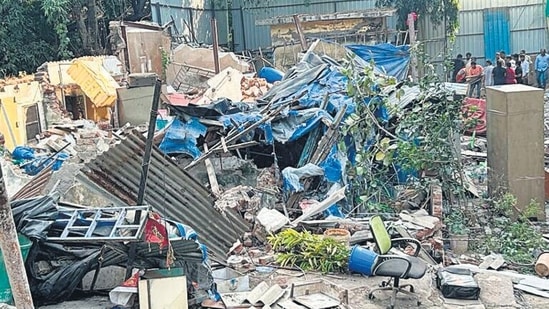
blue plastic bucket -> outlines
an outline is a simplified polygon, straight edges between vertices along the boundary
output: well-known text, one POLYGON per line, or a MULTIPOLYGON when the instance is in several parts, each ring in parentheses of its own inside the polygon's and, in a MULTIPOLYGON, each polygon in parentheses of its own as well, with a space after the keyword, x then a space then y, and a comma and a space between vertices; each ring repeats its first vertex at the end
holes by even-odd
POLYGON ((284 76, 284 73, 278 70, 271 67, 264 67, 258 72, 258 77, 263 78, 269 83, 273 83, 277 81, 281 81, 284 76))
POLYGON ((373 251, 364 248, 360 246, 356 245, 351 251, 349 258, 349 270, 352 272, 359 273, 370 276, 373 272, 373 269, 377 261, 378 254, 373 251))

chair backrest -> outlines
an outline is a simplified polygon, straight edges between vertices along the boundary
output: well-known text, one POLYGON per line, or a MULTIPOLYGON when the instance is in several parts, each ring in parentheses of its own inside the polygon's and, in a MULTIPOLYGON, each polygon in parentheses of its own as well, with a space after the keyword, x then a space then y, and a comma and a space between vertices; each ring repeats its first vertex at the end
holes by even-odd
POLYGON ((370 229, 376 242, 378 249, 380 254, 386 254, 390 250, 392 245, 390 236, 386 229, 384 224, 380 216, 376 215, 370 219, 369 223, 370 229))

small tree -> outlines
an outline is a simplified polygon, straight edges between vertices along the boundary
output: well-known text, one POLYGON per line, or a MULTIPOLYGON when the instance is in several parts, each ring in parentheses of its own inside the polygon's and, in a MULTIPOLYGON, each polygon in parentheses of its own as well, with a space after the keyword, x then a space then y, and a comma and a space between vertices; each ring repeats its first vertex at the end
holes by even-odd
POLYGON ((398 20, 400 27, 405 28, 408 14, 414 12, 419 15, 420 19, 429 15, 430 20, 436 25, 439 25, 445 22, 446 29, 445 29, 450 38, 454 38, 459 26, 458 14, 459 12, 459 0, 376 0, 376 6, 381 7, 395 7, 398 11, 398 20))

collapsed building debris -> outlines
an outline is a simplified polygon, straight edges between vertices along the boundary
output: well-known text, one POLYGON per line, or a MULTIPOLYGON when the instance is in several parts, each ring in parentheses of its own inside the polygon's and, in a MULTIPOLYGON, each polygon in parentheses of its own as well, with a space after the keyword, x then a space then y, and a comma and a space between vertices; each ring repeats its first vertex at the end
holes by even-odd
MULTIPOLYGON (((138 227, 124 223, 133 220, 134 207, 93 209, 74 208, 59 202, 54 194, 41 197, 15 201, 11 203, 16 225, 20 233, 28 237, 35 242, 31 249, 26 262, 29 270, 29 280, 34 301, 39 304, 47 304, 56 303, 70 298, 88 272, 114 265, 124 267, 129 264, 140 269, 165 268, 182 268, 188 280, 189 299, 200 302, 207 297, 207 291, 211 289, 211 271, 205 262, 207 258, 207 249, 197 241, 197 234, 187 226, 174 221, 166 221, 153 213, 147 211, 143 212, 138 227), (138 242, 134 257, 130 252, 130 244, 125 242, 138 242), (134 236, 126 236, 133 229, 134 236)), ((94 290, 95 278, 90 289, 94 290)))
MULTIPOLYGON (((372 253, 378 245, 369 225, 372 214, 382 213, 391 239, 409 238, 401 245, 389 249, 397 255, 412 255, 435 268, 462 263, 480 265, 474 272, 441 270, 441 290, 445 294, 454 287, 451 278, 466 278, 475 300, 480 296, 475 274, 498 270, 505 274, 520 267, 501 253, 484 256, 468 254, 472 241, 503 232, 501 228, 491 230, 489 211, 481 199, 488 196, 487 109, 487 100, 465 98, 466 85, 438 82, 430 88, 406 82, 410 59, 409 46, 375 45, 336 46, 349 55, 335 59, 319 54, 316 41, 285 74, 267 67, 254 75, 249 61, 230 53, 219 53, 220 74, 215 74, 214 50, 181 45, 169 54, 156 49, 150 58, 137 57, 134 50, 128 58, 86 57, 69 62, 49 63, 32 78, 41 84, 49 127, 22 141, 12 137, 6 126, 1 126, 11 160, 2 160, 2 165, 21 178, 8 187, 18 231, 34 241, 27 262, 33 296, 39 304, 62 302, 75 294, 84 276, 94 277, 84 292, 93 291, 101 269, 111 266, 140 269, 124 283, 121 278, 110 294, 111 302, 126 307, 138 300, 144 304, 155 298, 211 308, 242 306, 293 308, 346 307, 354 300, 349 291, 324 280, 296 283, 285 278, 284 270, 299 278, 304 266, 281 263, 280 257, 289 252, 272 245, 273 236, 291 229, 339 244, 345 261, 348 247, 357 245, 372 253), (443 136, 456 142, 456 152, 465 164, 458 180, 472 202, 463 207, 432 165, 416 170, 384 159, 401 155, 388 140, 410 141, 416 137, 401 128, 406 116, 428 108, 436 117, 438 104, 448 97, 461 104, 468 136, 443 136), (78 164, 78 182, 113 205, 98 209, 57 200, 53 190, 40 198, 48 180, 60 167, 78 164), (382 187, 383 195, 362 196, 352 187, 359 177, 349 174, 349 166, 356 166, 361 148, 379 150, 365 168, 373 170, 389 161, 379 178, 364 184, 382 187), (153 85, 162 74, 168 82, 162 93, 163 108, 151 115, 156 118, 151 162, 143 162, 148 141, 143 137, 151 106, 153 85), (225 185, 223 164, 232 157, 246 163, 241 169, 253 168, 255 173, 235 175, 250 178, 225 185), (353 134, 370 138, 362 145, 348 129, 355 113, 365 106, 370 114, 365 117, 374 128, 353 134), (361 75, 371 75, 372 95, 359 96, 352 87, 361 75), (161 291, 148 290, 156 279, 164 286, 185 286, 164 299, 161 291), (475 210, 478 223, 465 224, 470 209, 475 210), (133 74, 123 75, 118 64, 128 63, 133 74), (273 282, 254 282, 254 275, 273 277, 273 282), (197 170, 204 165, 206 177, 199 179, 197 170), (144 205, 137 205, 139 193, 144 191, 144 205), (146 167, 149 172, 143 187, 142 174, 146 167), (16 174, 24 170, 35 178, 16 174), (212 273, 210 265, 222 267, 212 273), (136 221, 134 211, 143 212, 136 221), (14 169, 14 158, 21 169, 14 169), (416 186, 426 180, 428 186, 416 186)), ((112 25, 119 35, 112 38, 119 56, 143 33, 152 40, 145 47, 152 51, 153 40, 168 49, 162 27, 123 22, 112 25), (123 39, 123 26, 126 32, 133 38, 123 39)), ((545 280, 537 281, 523 276, 514 288, 546 297, 545 280)), ((547 276, 547 253, 539 253, 535 269, 541 277, 547 276)), ((329 273, 321 265, 312 263, 308 269, 329 273)), ((331 274, 327 276, 356 279, 352 274, 331 274)))

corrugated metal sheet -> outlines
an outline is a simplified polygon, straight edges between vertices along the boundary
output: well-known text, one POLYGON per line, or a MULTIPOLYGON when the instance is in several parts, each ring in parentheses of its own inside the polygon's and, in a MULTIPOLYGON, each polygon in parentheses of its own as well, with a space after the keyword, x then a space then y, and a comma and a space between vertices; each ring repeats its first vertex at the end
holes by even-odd
POLYGON ((546 47, 548 45, 547 38, 547 26, 545 14, 545 7, 542 3, 541 5, 530 6, 510 8, 509 10, 511 31, 512 52, 517 52, 523 49, 528 53, 537 53, 542 47, 546 47))
POLYGON ((513 43, 513 47, 512 52, 517 53, 523 49, 529 54, 537 54, 541 48, 545 48, 548 44, 547 39, 547 31, 543 29, 541 30, 531 30, 526 33, 524 31, 516 32, 511 32, 511 39, 513 43))
MULTIPOLYGON (((234 242, 242 236, 244 232, 249 231, 249 225, 240 215, 230 210, 221 213, 214 209, 213 202, 209 191, 196 180, 176 165, 155 147, 152 153, 150 164, 145 198, 145 202, 154 209, 168 218, 187 224, 195 229, 199 236, 199 240, 208 246, 211 253, 223 258, 234 242)), ((135 205, 138 192, 142 167, 142 158, 145 147, 145 140, 140 134, 132 134, 123 141, 98 157, 83 168, 82 172, 94 183, 110 194, 130 205, 135 205)))
POLYGON ((502 50, 509 54, 511 51, 509 17, 509 11, 506 9, 490 9, 484 11, 484 26, 485 46, 484 50, 486 58, 495 57, 495 53, 502 50))
MULTIPOLYGON (((507 38, 509 46, 507 52, 516 53, 523 49, 532 54, 537 53, 542 46, 547 46, 549 42, 547 41, 546 20, 544 14, 544 0, 532 0, 528 1, 520 0, 462 0, 461 5, 461 10, 459 14, 460 26, 452 52, 453 56, 470 52, 482 63, 488 58, 493 60, 496 51, 488 51, 488 45, 485 49, 485 41, 493 43, 495 39, 501 40, 507 38), (495 33, 489 31, 489 35, 484 39, 485 27, 484 9, 497 8, 502 12, 507 11, 509 16, 509 21, 508 25, 510 30, 506 35, 499 35, 495 38, 495 33)), ((425 42, 426 50, 430 55, 435 55, 444 49, 444 35, 442 26, 436 27, 427 19, 422 22, 419 29, 420 39, 425 42)))
POLYGON ((31 198, 41 195, 46 185, 49 181, 53 173, 52 166, 54 165, 50 165, 45 168, 39 173, 35 176, 24 186, 16 193, 9 200, 15 200, 31 198))
POLYGON ((201 43, 212 44, 210 20, 215 15, 217 21, 219 44, 224 45, 228 43, 229 36, 228 17, 229 13, 227 9, 223 6, 212 9, 210 1, 200 0, 160 0, 156 1, 152 1, 152 13, 153 21, 161 25, 170 22, 173 17, 178 32, 183 35, 192 40, 192 32, 196 40, 201 43))
POLYGON ((460 10, 481 10, 489 8, 493 8, 508 7, 530 5, 541 4, 545 3, 545 0, 460 0, 460 10))

